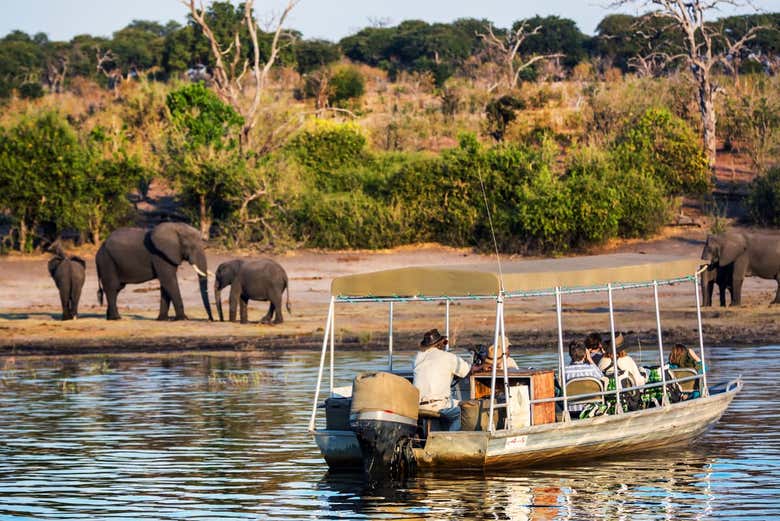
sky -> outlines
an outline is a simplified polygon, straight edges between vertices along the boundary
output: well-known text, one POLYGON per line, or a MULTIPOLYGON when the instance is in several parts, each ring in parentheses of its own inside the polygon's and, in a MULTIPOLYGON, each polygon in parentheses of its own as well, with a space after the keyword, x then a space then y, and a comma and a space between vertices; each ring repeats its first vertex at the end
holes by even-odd
MULTIPOLYGON (((598 23, 610 10, 605 7, 611 0, 340 0, 301 0, 292 13, 288 27, 302 31, 305 38, 322 38, 335 41, 379 20, 394 24, 407 19, 420 19, 430 22, 449 22, 462 17, 487 18, 502 27, 510 26, 513 21, 537 15, 557 15, 575 20, 583 32, 593 34, 598 23)), ((74 35, 87 33, 97 36, 109 36, 135 19, 185 22, 187 9, 179 0, 0 0, 0 36, 17 29, 33 34, 44 31, 51 40, 70 40, 74 35)), ((282 9, 285 0, 256 0, 256 10, 260 20, 266 19, 282 9)), ((773 12, 780 11, 780 0, 753 0, 753 4, 762 11, 773 12)), ((633 15, 643 11, 634 7, 623 10, 633 15)), ((733 10, 723 10, 723 15, 733 14, 733 10)))

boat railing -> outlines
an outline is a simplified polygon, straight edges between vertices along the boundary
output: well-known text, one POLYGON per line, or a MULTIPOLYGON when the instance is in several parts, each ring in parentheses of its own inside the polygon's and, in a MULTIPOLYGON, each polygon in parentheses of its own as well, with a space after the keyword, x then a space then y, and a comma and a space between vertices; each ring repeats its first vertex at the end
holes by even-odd
POLYGON ((529 400, 530 405, 554 402, 564 401, 564 397, 569 401, 586 398, 613 396, 618 392, 623 393, 638 390, 645 390, 660 387, 674 383, 681 383, 694 380, 702 380, 705 375, 697 374, 697 375, 685 377, 666 380, 666 382, 660 381, 642 385, 622 388, 618 391, 614 390, 605 390, 600 392, 592 393, 563 396, 559 396, 548 398, 529 400))

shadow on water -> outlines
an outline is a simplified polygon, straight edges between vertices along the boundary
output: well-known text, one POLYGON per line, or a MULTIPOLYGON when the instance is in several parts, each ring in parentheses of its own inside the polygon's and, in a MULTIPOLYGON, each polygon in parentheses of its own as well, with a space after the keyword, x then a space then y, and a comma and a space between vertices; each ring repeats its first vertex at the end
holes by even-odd
MULTIPOLYGON (((499 473, 454 472, 418 475, 398 488, 368 488, 360 474, 329 473, 306 428, 320 353, 290 351, 279 356, 201 355, 130 359, 91 357, 7 361, 0 372, 0 518, 152 518, 355 519, 766 519, 780 516, 780 417, 774 404, 776 392, 769 376, 780 372, 780 347, 710 350, 711 381, 738 373, 745 375, 745 388, 718 424, 691 446, 554 468, 521 469, 499 473)), ((378 352, 344 352, 334 376, 336 385, 347 385, 357 371, 383 368, 387 354, 378 352)), ((554 352, 516 353, 519 366, 545 367, 554 363, 554 352)), ((410 362, 412 354, 402 354, 396 359, 399 367, 410 362)))

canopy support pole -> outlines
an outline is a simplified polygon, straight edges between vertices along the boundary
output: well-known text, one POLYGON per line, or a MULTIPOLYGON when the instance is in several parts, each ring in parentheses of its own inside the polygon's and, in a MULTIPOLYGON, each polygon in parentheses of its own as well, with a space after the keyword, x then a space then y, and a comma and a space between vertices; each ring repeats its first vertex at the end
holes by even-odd
POLYGON ((616 403, 615 414, 622 414, 623 411, 621 403, 620 394, 622 387, 619 374, 620 370, 619 370, 616 341, 614 315, 613 296, 612 286, 610 282, 607 284, 610 324, 610 332, 612 351, 612 363, 613 373, 615 380, 615 389, 616 403))
MULTIPOLYGON (((449 341, 450 334, 450 301, 448 298, 445 302, 445 335, 449 341)), ((446 352, 450 350, 450 342, 448 342, 445 348, 446 352)))
POLYGON ((666 375, 664 354, 663 345, 661 325, 660 311, 658 291, 658 285, 657 281, 653 281, 654 297, 656 316, 656 320, 658 341, 658 345, 660 361, 660 368, 662 383, 662 404, 665 406, 669 405, 668 394, 666 384, 666 375))
POLYGON ((331 312, 331 319, 330 338, 330 370, 329 374, 330 378, 330 395, 333 396, 334 388, 334 372, 335 367, 334 360, 335 327, 335 300, 334 302, 334 306, 331 312))
POLYGON ((334 310, 335 298, 331 296, 324 334, 321 354, 315 394, 309 426, 309 431, 313 432, 315 428, 316 415, 320 391, 323 376, 325 361, 325 356, 327 351, 328 343, 334 310))
POLYGON ((509 385, 508 366, 507 362, 508 358, 508 347, 506 335, 505 324, 504 309, 502 304, 501 320, 500 325, 501 329, 500 334, 500 339, 502 350, 503 373, 505 394, 506 410, 505 430, 510 430, 512 423, 511 424, 510 390, 509 385))
POLYGON ((696 277, 693 282, 696 296, 696 302, 698 326, 699 343, 700 351, 700 361, 702 369, 702 376, 700 388, 700 393, 703 398, 709 395, 707 380, 707 368, 705 364, 704 344, 703 337, 701 306, 701 302, 699 290, 700 286, 698 282, 698 277, 696 277))
POLYGON ((560 289, 561 288, 555 287, 556 308, 558 335, 558 347, 559 369, 558 373, 559 377, 559 385, 562 391, 563 399, 563 421, 565 422, 570 421, 570 415, 568 409, 568 400, 566 386, 564 352, 564 345, 562 323, 562 299, 560 289))
MULTIPOLYGON (((490 402, 489 419, 489 430, 491 433, 495 432, 494 423, 493 423, 495 408, 495 392, 497 372, 497 362, 495 359, 492 366, 490 402)), ((499 295, 497 298, 496 317, 494 333, 494 339, 493 346, 498 346, 500 330, 503 312, 503 295, 499 295)))
POLYGON ((388 363, 389 371, 393 371, 393 328, 394 308, 394 304, 391 300, 389 303, 389 318, 388 341, 388 363))

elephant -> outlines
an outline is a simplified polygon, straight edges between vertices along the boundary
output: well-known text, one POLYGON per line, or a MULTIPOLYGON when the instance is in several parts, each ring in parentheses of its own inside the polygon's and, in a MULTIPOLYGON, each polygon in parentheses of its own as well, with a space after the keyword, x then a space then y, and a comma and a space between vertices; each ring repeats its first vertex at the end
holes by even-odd
POLYGON ((55 255, 48 261, 48 270, 59 291, 62 310, 62 320, 69 320, 77 318, 79 301, 85 280, 86 264, 85 260, 77 256, 67 256, 58 241, 48 248, 55 255))
POLYGON ((703 271, 701 275, 701 282, 703 297, 703 306, 707 307, 712 305, 712 298, 714 291, 714 287, 717 283, 719 290, 720 307, 726 307, 726 291, 730 292, 733 301, 733 275, 734 263, 721 267, 715 264, 708 265, 707 270, 703 271))
POLYGON ((721 268, 733 265, 732 305, 737 306, 741 304, 741 293, 743 281, 746 276, 756 276, 777 281, 778 286, 775 298, 772 304, 780 304, 780 236, 763 233, 751 233, 740 231, 730 231, 708 236, 702 252, 702 259, 707 260, 709 264, 721 268))
POLYGON ((273 324, 279 324, 283 322, 282 309, 282 294, 287 291, 286 305, 288 313, 291 313, 290 294, 287 274, 280 264, 270 259, 249 260, 233 260, 222 263, 218 268, 215 276, 214 291, 214 297, 220 321, 224 321, 221 299, 221 290, 230 285, 229 316, 230 321, 236 321, 236 306, 240 303, 240 317, 241 323, 248 323, 248 300, 271 301, 267 314, 259 321, 264 324, 270 324, 273 316, 273 324))
POLYGON ((177 267, 184 261, 189 262, 198 274, 201 298, 209 319, 213 321, 208 295, 207 281, 208 271, 204 245, 199 231, 184 223, 167 222, 159 224, 149 231, 139 228, 120 228, 111 233, 96 253, 96 261, 99 283, 98 300, 102 306, 103 292, 108 300, 107 320, 118 320, 117 295, 128 284, 137 284, 156 279, 160 281, 160 306, 157 320, 167 320, 171 301, 175 310, 175 320, 187 320, 177 280, 177 267))

